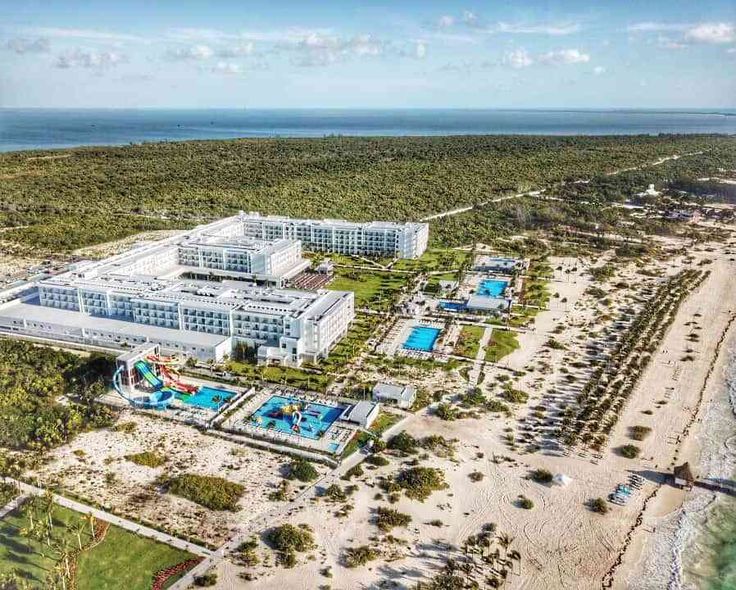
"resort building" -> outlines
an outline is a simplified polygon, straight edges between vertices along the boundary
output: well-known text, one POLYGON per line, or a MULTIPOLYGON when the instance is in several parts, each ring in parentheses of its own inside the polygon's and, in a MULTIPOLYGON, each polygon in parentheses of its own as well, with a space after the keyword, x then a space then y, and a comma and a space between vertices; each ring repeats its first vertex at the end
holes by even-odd
POLYGON ((416 390, 413 386, 392 384, 388 383, 377 383, 373 389, 373 400, 395 406, 404 409, 409 409, 414 403, 416 399, 416 390))
POLYGON ((369 401, 359 401, 348 407, 343 413, 340 418, 341 420, 358 425, 362 428, 369 428, 378 416, 380 412, 380 404, 369 401))
POLYGON ((330 252, 348 255, 377 256, 387 256, 403 258, 418 258, 425 252, 428 243, 429 227, 427 223, 399 223, 375 221, 363 223, 328 219, 319 220, 297 219, 281 216, 263 216, 256 212, 240 215, 245 235, 254 238, 266 240, 284 239, 299 240, 307 250, 330 252))
POLYGON ((243 236, 243 227, 238 216, 210 224, 160 242, 144 245, 129 252, 100 261, 88 261, 73 265, 68 272, 38 281, 20 297, 10 298, 0 305, 0 331, 41 338, 111 348, 130 348, 146 343, 158 345, 166 353, 182 353, 206 360, 221 360, 239 344, 257 349, 257 358, 263 362, 276 362, 294 366, 326 357, 330 350, 344 335, 354 317, 354 297, 352 292, 322 290, 300 291, 270 286, 304 269, 300 242, 286 239, 261 240, 243 236), (200 280, 204 273, 213 280, 200 280))
POLYGON ((520 259, 483 255, 477 255, 474 262, 473 270, 477 272, 485 272, 507 274, 511 274, 514 272, 519 272, 525 270, 528 266, 527 261, 520 259))

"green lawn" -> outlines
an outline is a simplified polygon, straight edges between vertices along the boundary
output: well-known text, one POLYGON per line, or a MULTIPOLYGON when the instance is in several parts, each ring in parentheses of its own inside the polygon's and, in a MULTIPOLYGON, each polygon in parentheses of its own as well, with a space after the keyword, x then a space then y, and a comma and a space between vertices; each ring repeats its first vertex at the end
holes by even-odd
MULTIPOLYGON (((117 527, 111 527, 104 541, 99 545, 81 555, 78 562, 78 590, 150 590, 153 576, 159 570, 175 565, 193 557, 189 553, 149 539, 135 535, 117 527)), ((170 579, 169 586, 181 575, 170 579)))
MULTIPOLYGON (((401 419, 400 415, 389 412, 381 411, 379 415, 369 429, 374 436, 381 436, 387 430, 401 419)), ((346 446, 342 454, 342 458, 346 458, 367 442, 372 436, 362 431, 354 436, 346 446)))
MULTIPOLYGON (((191 554, 139 536, 111 525, 104 540, 88 552, 83 552, 78 559, 77 580, 79 590, 149 590, 156 572, 191 558, 191 554)), ((74 527, 84 521, 81 514, 54 504, 52 515, 51 547, 43 540, 29 539, 21 534, 21 530, 27 528, 30 522, 28 516, 21 510, 14 511, 0 521, 0 576, 15 572, 24 579, 34 588, 44 589, 50 587, 47 578, 54 570, 60 558, 56 548, 58 544, 67 544, 70 549, 77 548, 79 541, 74 527)), ((91 541, 90 525, 86 523, 85 529, 79 533, 83 547, 91 541)))
POLYGON ((326 286, 332 290, 354 291, 356 308, 367 307, 375 310, 384 311, 390 308, 402 287, 407 284, 409 276, 404 274, 396 273, 338 268, 334 279, 326 286))
POLYGON ((516 332, 512 331, 497 329, 493 329, 489 343, 486 348, 485 361, 496 362, 510 354, 515 350, 519 348, 518 336, 516 332))
POLYGON ((463 326, 459 337, 453 352, 454 354, 474 359, 478 351, 481 339, 485 330, 486 329, 480 326, 463 326))
POLYGON ((469 262, 470 252, 441 248, 433 248, 427 250, 419 259, 401 259, 394 264, 392 268, 398 270, 404 270, 420 272, 426 272, 442 270, 451 271, 456 271, 465 263, 469 262))

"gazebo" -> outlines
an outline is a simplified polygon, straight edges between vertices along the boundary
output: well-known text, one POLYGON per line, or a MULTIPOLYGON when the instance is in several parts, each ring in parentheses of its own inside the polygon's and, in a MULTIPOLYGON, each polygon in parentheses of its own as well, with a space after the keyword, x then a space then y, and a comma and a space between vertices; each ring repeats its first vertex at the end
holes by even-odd
POLYGON ((695 479, 688 461, 683 464, 673 468, 673 475, 674 485, 683 489, 690 490, 695 482, 695 479))

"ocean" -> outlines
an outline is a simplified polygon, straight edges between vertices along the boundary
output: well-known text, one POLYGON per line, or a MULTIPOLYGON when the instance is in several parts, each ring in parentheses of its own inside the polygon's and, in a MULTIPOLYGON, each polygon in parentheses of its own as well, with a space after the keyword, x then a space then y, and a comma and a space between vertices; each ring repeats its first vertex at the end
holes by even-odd
POLYGON ((297 109, 214 109, 192 110, 144 109, 0 109, 0 152, 94 145, 123 145, 131 143, 249 137, 320 137, 333 135, 362 136, 452 135, 481 134, 566 135, 625 135, 671 133, 719 133, 736 134, 736 109, 704 110, 484 110, 438 109, 369 110, 297 109))

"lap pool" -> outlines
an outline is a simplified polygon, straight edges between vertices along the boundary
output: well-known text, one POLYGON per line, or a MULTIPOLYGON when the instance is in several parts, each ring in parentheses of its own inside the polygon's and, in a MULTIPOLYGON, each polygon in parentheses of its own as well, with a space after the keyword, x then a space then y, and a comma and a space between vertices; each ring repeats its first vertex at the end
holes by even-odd
POLYGON ((285 433, 292 433, 315 440, 321 438, 326 431, 340 416, 345 408, 330 406, 289 397, 274 395, 261 405, 250 417, 250 421, 253 426, 285 433))
POLYGON ((440 334, 441 330, 438 328, 423 326, 414 326, 411 331, 408 337, 404 343, 402 348, 409 350, 415 350, 428 352, 432 351, 435 343, 440 334))
POLYGON ((483 279, 480 283, 476 291, 477 295, 489 297, 501 297, 508 286, 508 281, 497 279, 483 279))

